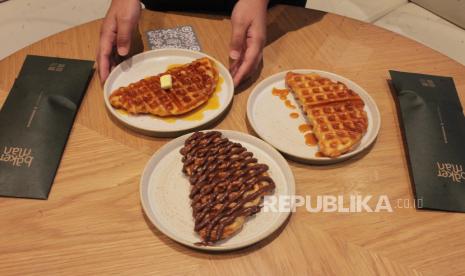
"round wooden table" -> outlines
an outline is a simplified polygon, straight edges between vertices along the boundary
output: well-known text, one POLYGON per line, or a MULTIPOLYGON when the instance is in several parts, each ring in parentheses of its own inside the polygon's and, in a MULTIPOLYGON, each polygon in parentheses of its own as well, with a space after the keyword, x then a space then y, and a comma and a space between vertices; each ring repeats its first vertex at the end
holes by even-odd
MULTIPOLYGON (((465 102, 465 67, 425 46, 380 28, 340 16, 300 8, 277 6, 269 11, 268 42, 264 52, 264 65, 257 80, 236 96, 230 113, 215 127, 251 133, 246 122, 246 101, 255 83, 274 73, 295 68, 309 68, 330 71, 351 79, 366 89, 378 104, 382 118, 382 126, 376 143, 368 153, 339 164, 327 166, 311 166, 288 161, 296 178, 296 194, 315 197, 321 195, 347 196, 354 194, 389 197, 394 212, 367 213, 308 212, 302 207, 297 209, 284 228, 265 240, 248 248, 228 253, 213 254, 192 250, 169 239, 152 226, 142 211, 139 198, 139 181, 143 168, 153 153, 169 140, 144 136, 117 125, 105 110, 99 78, 94 75, 76 120, 48 201, 0 198, 0 275, 33 274, 56 275, 64 273, 98 275, 102 274, 149 275, 180 274, 207 275, 213 274, 260 275, 284 274, 297 275, 309 274, 316 275, 408 274, 453 275, 465 272, 465 214, 430 211, 417 211, 413 206, 413 194, 394 101, 387 81, 389 69, 451 76, 455 80, 462 102, 465 102)), ((102 20, 97 20, 52 36, 21 50, 0 62, 0 104, 4 101, 27 54, 84 59, 94 59, 102 20)), ((141 33, 151 29, 190 25, 194 27, 204 51, 226 64, 230 34, 230 19, 221 16, 143 11, 140 27, 141 33)))

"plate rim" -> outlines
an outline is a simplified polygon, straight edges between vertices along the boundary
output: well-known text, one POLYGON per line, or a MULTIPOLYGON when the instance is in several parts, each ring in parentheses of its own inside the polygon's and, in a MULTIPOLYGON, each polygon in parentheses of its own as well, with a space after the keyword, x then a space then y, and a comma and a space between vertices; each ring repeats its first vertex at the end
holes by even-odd
POLYGON ((125 60, 116 66, 109 74, 104 84, 102 91, 106 108, 112 118, 116 119, 120 123, 129 128, 143 134, 158 137, 175 137, 188 132, 205 127, 215 122, 222 117, 225 113, 229 111, 233 101, 235 93, 235 89, 232 77, 228 69, 217 59, 203 52, 176 48, 164 48, 162 49, 158 49, 148 50, 135 55, 125 60), (162 57, 164 52, 178 52, 201 57, 207 57, 215 61, 216 65, 222 69, 218 71, 223 71, 227 74, 220 75, 224 78, 224 83, 228 86, 231 91, 228 95, 224 106, 218 114, 210 119, 205 121, 200 121, 196 124, 192 126, 170 130, 156 130, 140 127, 130 123, 120 118, 120 116, 111 105, 107 96, 113 91, 109 91, 109 81, 112 75, 116 74, 117 70, 125 71, 121 67, 128 63, 130 63, 136 58, 140 58, 145 61, 144 56, 149 56, 155 54, 160 54, 162 57))
MULTIPOLYGON (((150 211, 150 200, 148 194, 144 188, 148 189, 150 185, 150 179, 153 172, 156 167, 156 163, 160 162, 166 154, 171 152, 173 147, 178 147, 180 143, 183 144, 186 139, 194 133, 188 133, 170 141, 164 145, 154 153, 145 166, 140 180, 139 189, 140 199, 144 213, 153 225, 161 232, 172 240, 191 248, 206 251, 228 251, 235 250, 253 245, 275 233, 287 221, 291 214, 291 211, 287 212, 281 212, 278 222, 261 235, 244 244, 226 247, 222 246, 198 246, 185 240, 180 240, 163 227, 158 226, 160 223, 153 217, 150 211)), ((232 130, 216 129, 206 130, 209 131, 218 131, 228 138, 237 140, 237 137, 246 137, 249 142, 265 151, 271 158, 277 162, 280 169, 287 181, 290 196, 294 196, 296 191, 295 186, 295 177, 288 163, 281 153, 264 141, 252 135, 238 131, 232 130)), ((295 202, 291 201, 290 210, 295 206, 295 202)))
POLYGON ((369 93, 362 87, 350 79, 341 75, 327 71, 315 69, 288 69, 290 70, 281 71, 269 76, 256 84, 248 98, 246 112, 248 121, 256 134, 262 139, 271 145, 280 152, 292 159, 299 162, 324 165, 338 163, 349 159, 360 154, 369 148, 377 140, 381 126, 381 117, 379 109, 376 103, 369 93), (292 154, 275 145, 273 142, 268 140, 259 130, 253 118, 253 104, 257 99, 258 95, 262 92, 260 88, 272 79, 277 78, 281 75, 284 77, 287 72, 292 72, 305 74, 312 73, 322 74, 323 75, 336 76, 360 90, 372 105, 374 107, 373 112, 373 116, 376 120, 377 124, 373 130, 374 134, 369 139, 366 144, 358 149, 336 158, 322 157, 313 157, 309 158, 292 154))

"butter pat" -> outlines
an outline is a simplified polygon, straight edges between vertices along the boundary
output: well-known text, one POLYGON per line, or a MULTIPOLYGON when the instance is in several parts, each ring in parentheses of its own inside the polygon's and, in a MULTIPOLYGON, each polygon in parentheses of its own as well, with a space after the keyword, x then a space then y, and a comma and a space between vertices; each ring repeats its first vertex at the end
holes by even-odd
POLYGON ((164 89, 171 89, 172 87, 172 78, 170 74, 166 74, 166 75, 161 76, 160 79, 161 88, 164 89))

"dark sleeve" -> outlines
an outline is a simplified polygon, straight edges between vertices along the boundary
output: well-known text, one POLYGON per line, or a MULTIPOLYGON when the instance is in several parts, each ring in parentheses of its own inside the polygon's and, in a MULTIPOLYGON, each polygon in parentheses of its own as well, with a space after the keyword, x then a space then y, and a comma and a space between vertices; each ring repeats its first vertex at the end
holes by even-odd
POLYGON ((142 0, 147 9, 153 10, 164 11, 175 11, 198 12, 209 12, 230 13, 234 6, 237 1, 235 0, 142 0))
POLYGON ((272 6, 278 4, 290 5, 297 6, 305 7, 307 0, 270 0, 270 6, 272 6))
MULTIPOLYGON (((153 10, 164 11, 208 12, 226 13, 229 14, 232 10, 237 0, 142 0, 147 9, 153 10)), ((307 0, 270 0, 270 6, 278 4, 292 5, 299 6, 305 6, 307 0)))

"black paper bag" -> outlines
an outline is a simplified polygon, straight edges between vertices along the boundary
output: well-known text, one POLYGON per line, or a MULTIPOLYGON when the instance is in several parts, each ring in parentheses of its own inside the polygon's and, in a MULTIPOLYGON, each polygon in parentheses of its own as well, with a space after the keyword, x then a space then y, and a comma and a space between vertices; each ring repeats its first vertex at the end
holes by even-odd
POLYGON ((452 78, 418 74, 390 71, 399 107, 400 120, 407 149, 411 176, 415 191, 417 202, 417 208, 422 208, 465 212, 465 119, 460 101, 452 78))
POLYGON ((89 61, 35 56, 28 56, 24 63, 19 76, 16 80, 0 112, 0 195, 2 196, 44 199, 48 198, 49 193, 77 112, 93 71, 93 62, 89 61))

